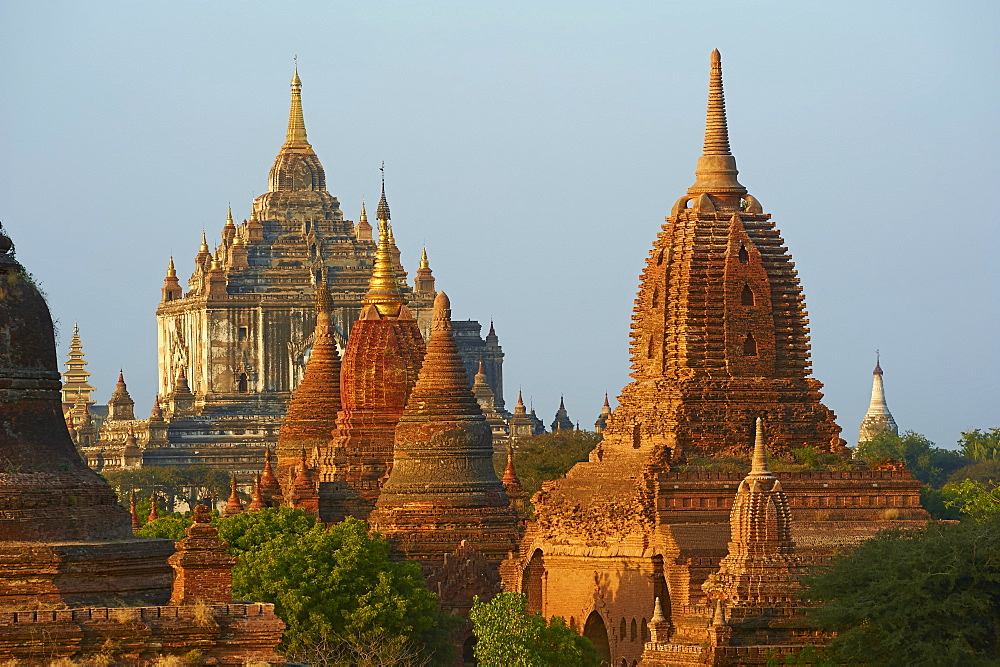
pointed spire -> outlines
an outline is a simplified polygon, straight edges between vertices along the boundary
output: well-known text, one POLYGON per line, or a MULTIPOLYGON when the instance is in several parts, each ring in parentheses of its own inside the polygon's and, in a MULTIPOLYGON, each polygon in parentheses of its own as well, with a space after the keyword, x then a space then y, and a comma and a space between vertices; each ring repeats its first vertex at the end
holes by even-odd
POLYGON ((384 221, 388 222, 390 219, 390 212, 386 197, 385 190, 384 162, 380 168, 382 175, 382 180, 381 197, 377 209, 377 219, 380 221, 384 221))
POLYGON ((696 169, 696 180, 693 186, 688 190, 688 194, 699 194, 704 193, 722 196, 731 201, 723 203, 738 204, 739 195, 745 194, 746 190, 737 180, 738 171, 730 147, 723 88, 721 58, 718 49, 712 51, 708 101, 703 152, 696 169))
POLYGON ((608 393, 606 392, 603 406, 606 408, 610 408, 609 399, 608 393))
POLYGON ((266 507, 261 490, 261 476, 259 472, 256 476, 250 503, 247 508, 247 511, 260 511, 266 507))
POLYGON ((361 210, 360 214, 359 221, 367 223, 368 221, 365 203, 363 199, 361 206, 361 210))
POLYGON ((880 355, 879 350, 876 350, 876 365, 873 372, 874 375, 883 375, 883 372, 880 366, 880 355))
POLYGON ((764 427, 762 418, 758 417, 756 420, 756 429, 755 442, 751 465, 751 474, 765 474, 770 475, 771 473, 768 467, 766 448, 764 442, 764 427))
POLYGON ((227 220, 225 226, 228 227, 235 227, 235 225, 232 214, 231 204, 227 206, 227 220))
POLYGON ((666 620, 663 612, 660 597, 655 597, 654 608, 651 620, 653 623, 663 622, 666 620))
POLYGON ((147 523, 157 520, 159 518, 157 506, 157 499, 156 495, 155 490, 151 493, 150 500, 150 504, 151 508, 148 516, 147 523))
MULTIPOLYGON (((368 291, 363 301, 365 305, 374 305, 382 316, 397 316, 406 301, 400 290, 393 258, 387 217, 383 217, 381 204, 379 210, 379 234, 373 270, 368 291)), ((386 207, 385 216, 388 216, 388 208, 386 207)))
POLYGON ((564 400, 564 396, 562 395, 561 394, 560 400, 560 404, 559 409, 561 410, 565 410, 564 400))
POLYGON ((505 486, 512 485, 520 485, 521 483, 517 475, 514 463, 514 456, 513 445, 508 445, 507 461, 502 481, 505 486))
POLYGON ((717 599, 712 621, 712 626, 722 626, 726 625, 724 609, 722 599, 717 599))
POLYGON ((209 247, 208 247, 206 234, 203 228, 201 242, 199 250, 199 254, 204 253, 209 253, 209 247))
POLYGON ((131 520, 131 524, 133 532, 138 531, 142 526, 137 513, 137 504, 134 488, 130 492, 129 501, 131 520))
MULTIPOLYGON (((167 274, 167 278, 176 278, 177 276, 173 256, 171 255, 169 259, 167 274)), ((75 328, 74 333, 75 335, 75 328)))
POLYGON ((291 101, 288 126, 285 143, 282 148, 283 151, 292 151, 311 152, 312 148, 307 139, 302 107, 301 92, 301 81, 298 74, 296 64, 291 82, 291 101))
POLYGON ((898 428, 888 408, 884 392, 884 385, 883 372, 880 365, 880 355, 877 349, 876 354, 876 365, 873 373, 872 388, 869 407, 859 429, 859 442, 865 442, 871 440, 878 432, 887 431, 893 433, 898 433, 898 428))
POLYGON ((234 472, 231 476, 231 493, 226 506, 221 514, 224 516, 233 516, 242 513, 244 510, 241 500, 239 497, 237 487, 236 476, 234 472))

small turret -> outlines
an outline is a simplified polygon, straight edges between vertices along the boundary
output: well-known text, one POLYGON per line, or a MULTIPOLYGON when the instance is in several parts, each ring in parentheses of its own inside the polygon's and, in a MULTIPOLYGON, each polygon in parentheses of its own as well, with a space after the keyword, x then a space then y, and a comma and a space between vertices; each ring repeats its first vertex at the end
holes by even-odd
POLYGON ((236 478, 235 474, 231 474, 231 493, 226 505, 221 514, 226 517, 232 516, 243 513, 244 509, 243 505, 238 493, 236 478))
POLYGON ((178 280, 173 258, 171 254, 169 261, 167 271, 162 289, 162 302, 168 302, 182 298, 183 292, 178 280))
POLYGON ((355 235, 358 241, 370 241, 373 239, 372 234, 373 229, 368 220, 364 201, 362 203, 360 216, 355 228, 355 235))
POLYGON ((421 295, 429 295, 435 293, 435 279, 432 274, 427 255, 426 247, 423 248, 419 267, 416 273, 414 284, 416 294, 421 295))
POLYGON ((121 369, 116 387, 109 400, 108 405, 108 421, 126 421, 135 419, 134 412, 134 403, 129 394, 123 376, 121 369))
POLYGON ((232 244, 237 232, 237 230, 233 219, 231 206, 229 206, 227 212, 227 219, 222 231, 222 237, 224 242, 227 246, 232 244))
POLYGON ((859 443, 867 442, 881 432, 898 433, 897 425, 888 409, 884 394, 883 379, 883 372, 880 366, 880 357, 877 350, 876 355, 876 364, 873 374, 873 382, 869 408, 861 424, 859 431, 859 443))
POLYGON ((604 402, 600 415, 595 422, 595 432, 602 433, 605 429, 612 412, 609 402, 609 398, 606 392, 604 402))

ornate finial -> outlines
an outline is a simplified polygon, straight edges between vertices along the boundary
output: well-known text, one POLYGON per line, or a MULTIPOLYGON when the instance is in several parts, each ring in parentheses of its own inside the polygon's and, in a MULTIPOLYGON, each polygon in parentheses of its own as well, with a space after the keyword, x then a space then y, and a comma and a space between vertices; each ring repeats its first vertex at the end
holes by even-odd
POLYGON ((874 375, 883 375, 883 371, 880 367, 880 353, 878 349, 876 351, 876 364, 875 368, 873 372, 874 375))
POLYGON ((608 393, 606 391, 605 396, 604 403, 604 407, 610 408, 609 399, 608 393))
POLYGON ((517 401, 516 406, 523 408, 525 407, 525 405, 523 399, 522 390, 519 389, 518 397, 517 401))
POLYGON ((207 237, 203 228, 201 243, 199 250, 199 253, 209 253, 209 248, 207 242, 207 237))
POLYGON ((291 82, 291 102, 288 126, 286 134, 286 140, 282 150, 298 150, 304 152, 312 150, 307 138, 302 109, 301 96, 301 81, 298 74, 296 61, 291 82))
POLYGON ((377 219, 381 221, 390 221, 390 212, 385 193, 385 184, 384 161, 380 167, 382 183, 381 190, 381 197, 377 209, 377 219))
POLYGON ((738 173, 735 160, 730 149, 722 76, 721 57, 717 49, 712 52, 709 91, 703 152, 698 162, 695 184, 688 190, 689 195, 704 193, 722 195, 734 195, 745 194, 746 190, 737 180, 738 173))
POLYGON ((755 442, 751 465, 751 474, 758 473, 771 474, 768 465, 766 448, 764 442, 764 424, 762 418, 758 417, 756 420, 756 429, 755 442))
POLYGON ((123 385, 125 384, 123 376, 123 369, 120 369, 119 379, 118 377, 117 383, 123 385))
MULTIPOLYGON (((399 288, 393 257, 387 218, 382 217, 382 204, 379 208, 379 233, 374 265, 368 291, 363 301, 364 305, 374 305, 382 316, 396 316, 406 301, 399 288)), ((388 216, 388 207, 384 214, 388 216)))
POLYGON ((703 151, 703 155, 731 155, 728 132, 722 77, 721 54, 716 48, 711 55, 711 66, 708 107, 703 151))
MULTIPOLYGON (((173 256, 171 254, 168 265, 167 278, 176 278, 177 274, 176 273, 173 256)), ((76 327, 74 324, 74 333, 76 333, 76 327)))
POLYGON ((422 253, 420 261, 419 268, 424 269, 429 269, 429 263, 427 255, 426 246, 423 246, 422 253))
POLYGON ((451 330, 451 313, 450 300, 444 291, 439 291, 436 296, 433 305, 433 319, 432 330, 447 329, 451 330))
POLYGON ((359 221, 362 222, 368 222, 365 203, 363 199, 361 207, 361 211, 359 221))
POLYGON ((712 626, 722 626, 726 625, 724 609, 722 599, 717 599, 712 622, 712 626))
POLYGON ((655 597, 654 608, 651 620, 651 622, 657 623, 658 622, 663 622, 666 620, 663 612, 660 597, 655 597))
POLYGON ((565 409, 564 402, 564 397, 561 393, 560 400, 560 404, 559 408, 560 410, 564 410, 565 409))

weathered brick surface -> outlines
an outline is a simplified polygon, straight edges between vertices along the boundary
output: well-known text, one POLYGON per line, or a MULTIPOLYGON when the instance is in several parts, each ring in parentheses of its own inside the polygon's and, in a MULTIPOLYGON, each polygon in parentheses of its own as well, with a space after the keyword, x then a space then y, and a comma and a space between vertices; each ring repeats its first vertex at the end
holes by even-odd
POLYGON ((186 529, 186 537, 176 543, 176 552, 168 560, 175 572, 172 594, 170 600, 170 605, 181 605, 199 602, 228 602, 232 600, 231 581, 231 570, 237 559, 228 553, 226 543, 218 538, 218 529, 210 523, 211 517, 207 506, 199 504, 195 508, 193 524, 186 529))

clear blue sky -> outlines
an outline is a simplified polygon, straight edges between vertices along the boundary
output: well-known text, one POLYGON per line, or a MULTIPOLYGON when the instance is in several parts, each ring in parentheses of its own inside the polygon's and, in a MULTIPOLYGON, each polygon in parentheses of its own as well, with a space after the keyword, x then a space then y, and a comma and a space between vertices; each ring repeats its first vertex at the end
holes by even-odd
POLYGON ((99 399, 105 401, 122 366, 141 415, 151 407, 156 373, 155 307, 170 252, 186 280, 203 226, 217 243, 228 203, 245 219, 283 139, 293 54, 298 54, 309 137, 325 166, 328 184, 349 218, 379 191, 378 166, 384 159, 396 234, 411 276, 425 242, 440 289, 450 292, 456 316, 495 321, 504 349, 508 402, 521 385, 547 423, 564 392, 571 418, 591 427, 606 390, 614 397, 626 382, 629 319, 640 267, 671 204, 691 183, 700 145, 711 48, 722 51, 732 143, 744 183, 774 217, 799 268, 811 321, 814 371, 851 444, 867 405, 875 348, 881 348, 888 403, 899 424, 951 447, 962 429, 1000 425, 1000 286, 997 183, 1000 4, 993 2, 358 2, 6 2, 0 3, 0 142, 0 216, 17 245, 19 257, 42 282, 60 329, 60 363, 74 322, 79 322, 99 399))

